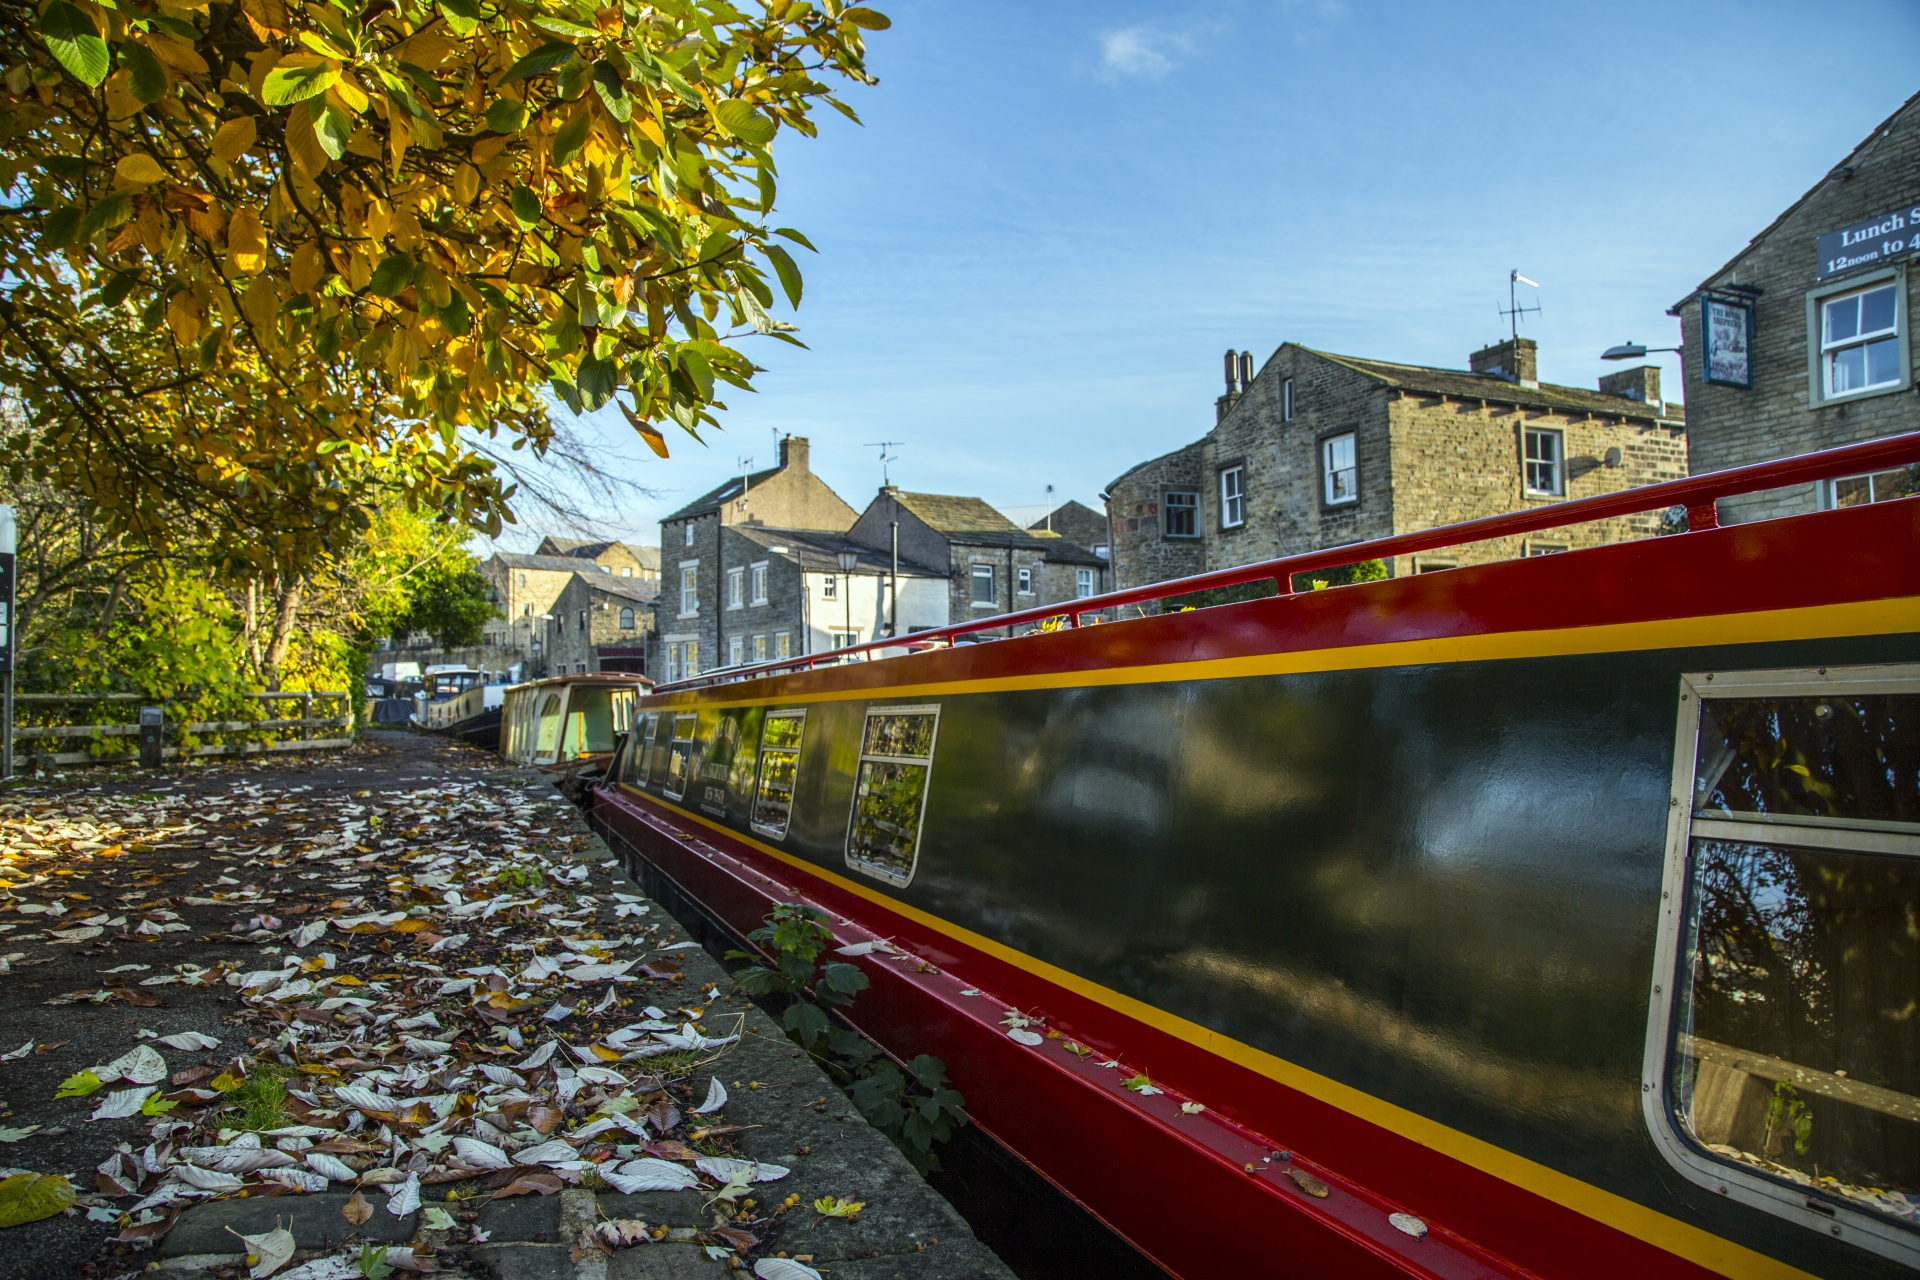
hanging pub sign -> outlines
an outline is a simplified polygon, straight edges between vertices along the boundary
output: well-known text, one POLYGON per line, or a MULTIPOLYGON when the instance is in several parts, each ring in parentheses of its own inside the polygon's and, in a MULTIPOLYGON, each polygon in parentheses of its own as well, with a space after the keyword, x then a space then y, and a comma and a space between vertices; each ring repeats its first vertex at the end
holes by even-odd
POLYGON ((1819 236, 1816 243, 1818 262, 1817 280, 1823 280, 1861 268, 1879 265, 1912 253, 1920 244, 1920 202, 1819 236))
POLYGON ((1750 389, 1752 385, 1752 365, 1753 308, 1749 303, 1710 295, 1703 299, 1702 317, 1705 349, 1704 371, 1706 383, 1750 389))

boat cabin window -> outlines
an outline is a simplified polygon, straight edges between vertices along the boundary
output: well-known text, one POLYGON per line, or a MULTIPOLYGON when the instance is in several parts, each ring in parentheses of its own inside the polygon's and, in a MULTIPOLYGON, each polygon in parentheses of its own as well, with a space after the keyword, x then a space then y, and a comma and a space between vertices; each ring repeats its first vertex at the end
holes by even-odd
POLYGON ((845 861, 849 867, 896 886, 906 887, 913 879, 936 737, 939 708, 935 705, 869 708, 865 722, 845 861))
POLYGON ((661 788, 665 795, 676 801, 684 796, 691 771, 693 748, 697 717, 693 715, 679 715, 674 717, 666 765, 666 776, 661 788))
POLYGON ((537 733, 535 745, 535 755, 542 757, 552 756, 559 744, 561 717, 560 713, 561 693, 551 692, 546 695, 540 704, 537 719, 537 733))
POLYGON ((616 731, 614 697, 616 689, 586 687, 572 690, 561 741, 561 759, 573 759, 613 750, 616 731))
POLYGON ((807 712, 800 710, 770 711, 763 722, 758 777, 751 823, 755 830, 777 839, 785 837, 790 822, 807 712))
POLYGON ((649 775, 649 767, 655 752, 655 739, 660 718, 660 713, 648 713, 642 717, 636 741, 627 756, 627 768, 624 780, 633 785, 645 785, 649 775))
POLYGON ((1715 1186, 1735 1185, 1753 1202, 1920 1264, 1920 668, 1835 668, 1786 682, 1755 672, 1689 678, 1683 695, 1683 768, 1676 771, 1676 834, 1668 871, 1673 990, 1664 1039, 1664 1105, 1688 1159, 1708 1169, 1715 1186))

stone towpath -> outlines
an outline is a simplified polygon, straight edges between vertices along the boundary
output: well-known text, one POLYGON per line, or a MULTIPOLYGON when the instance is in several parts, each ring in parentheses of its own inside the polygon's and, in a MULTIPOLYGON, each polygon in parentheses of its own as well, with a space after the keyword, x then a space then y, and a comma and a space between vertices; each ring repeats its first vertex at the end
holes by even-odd
POLYGON ((0 1276, 276 1276, 296 1280, 423 1274, 538 1280, 755 1275, 771 1280, 1011 1277, 954 1212, 759 1010, 730 990, 724 970, 634 884, 546 783, 476 751, 435 740, 378 732, 334 759, 28 785, 0 799, 0 1173, 61 1176, 76 1195, 66 1212, 0 1230, 0 1276))

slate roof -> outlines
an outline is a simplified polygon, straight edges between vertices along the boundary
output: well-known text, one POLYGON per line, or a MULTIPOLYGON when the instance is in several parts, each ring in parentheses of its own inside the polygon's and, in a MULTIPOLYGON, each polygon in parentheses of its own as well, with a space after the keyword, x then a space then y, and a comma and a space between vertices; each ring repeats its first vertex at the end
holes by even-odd
MULTIPOLYGON (((736 496, 743 491, 743 477, 734 476, 681 508, 665 517, 663 522, 679 520, 717 510, 723 502, 736 496)), ((748 474, 745 478, 745 488, 757 487, 781 473, 782 468, 776 467, 748 474)))
POLYGON ((580 559, 575 557, 501 552, 496 551, 492 559, 504 566, 513 569, 531 569, 555 572, 575 573, 582 572, 580 559))
POLYGON ((634 577, 618 577, 595 571, 577 571, 577 575, 586 582, 591 591, 612 595, 642 603, 650 603, 658 596, 660 584, 656 581, 634 577))
POLYGON ((560 556, 574 558, 595 559, 614 546, 622 546, 638 560, 643 567, 656 569, 660 568, 660 552, 658 547, 641 544, 627 544, 618 540, 593 541, 549 536, 544 539, 541 546, 554 548, 560 556))
MULTIPOLYGON (((755 525, 734 525, 728 530, 768 549, 770 553, 782 554, 795 561, 807 572, 839 573, 838 552, 850 548, 860 554, 856 573, 888 573, 892 567, 891 552, 855 542, 843 534, 825 531, 778 529, 755 525)), ((899 568, 902 576, 946 578, 946 571, 921 565, 902 557, 899 568)))
POLYGON ((1050 515, 1028 526, 1028 531, 1040 536, 1060 535, 1082 546, 1108 542, 1108 522, 1106 516, 1074 500, 1070 500, 1052 511, 1050 515))
POLYGON ((900 505, 950 541, 964 546, 1009 547, 1040 551, 1050 560, 1067 563, 1101 565, 1106 563, 1084 548, 1061 537, 1042 537, 1022 529, 982 499, 962 496, 911 493, 901 491, 893 493, 900 505))
POLYGON ((1647 421, 1680 420, 1680 405, 1662 408, 1610 394, 1547 383, 1530 388, 1496 375, 1410 365, 1340 355, 1303 348, 1299 349, 1379 381, 1389 387, 1413 394, 1427 394, 1477 399, 1530 408, 1588 413, 1647 421))

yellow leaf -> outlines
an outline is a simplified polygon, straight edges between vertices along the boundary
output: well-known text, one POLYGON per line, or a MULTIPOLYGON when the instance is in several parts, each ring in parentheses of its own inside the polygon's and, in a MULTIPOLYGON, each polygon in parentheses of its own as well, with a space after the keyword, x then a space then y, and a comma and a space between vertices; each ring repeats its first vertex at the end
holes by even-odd
POLYGON ((367 95, 354 84, 349 75, 345 74, 327 91, 327 96, 344 109, 354 114, 363 114, 370 104, 367 95))
POLYGON ((264 102, 264 86, 266 78, 276 67, 282 56, 278 50, 268 49, 253 56, 250 64, 249 79, 250 92, 256 100, 264 102))
POLYGON ((306 102, 297 102, 289 109, 285 130, 287 148, 298 171, 309 178, 318 175, 330 161, 317 136, 306 102))
POLYGON ((161 61, 172 69, 192 75, 203 76, 209 72, 208 65, 198 52, 189 44, 179 39, 162 35, 149 35, 143 41, 161 61))
POLYGON ((242 310, 257 330, 271 331, 281 300, 270 277, 260 276, 249 285, 241 300, 242 310))
POLYGON ((130 185, 146 185, 168 181, 168 175, 155 159, 143 153, 134 153, 121 158, 116 165, 116 177, 123 183, 130 185))
POLYGON ((182 290, 174 294, 167 308, 167 320, 179 342, 185 345, 190 345, 197 341, 201 330, 201 319, 197 301, 189 290, 182 290))
MULTIPOLYGON (((320 284, 325 274, 325 264, 317 245, 308 242, 295 251, 291 262, 290 281, 297 293, 310 293, 320 284)), ((354 926, 356 931, 369 926, 354 926)))
POLYGON ((342 1074, 338 1069, 324 1064, 310 1063, 301 1063, 298 1068, 301 1073, 311 1075, 330 1077, 338 1077, 342 1074))
POLYGON ((262 41, 285 35, 289 24, 288 11, 282 0, 242 0, 241 8, 249 24, 262 41))
POLYGON ((243 115, 225 122, 216 130, 212 143, 214 154, 223 161, 234 164, 253 145, 257 137, 257 126, 252 116, 243 115))
POLYGON ((230 1071, 222 1073, 209 1082, 212 1088, 221 1093, 229 1093, 239 1090, 245 1083, 244 1078, 230 1071))
POLYGON ((227 234, 229 255, 235 268, 249 276, 259 276, 266 266, 268 249, 264 229, 257 215, 251 208, 243 207, 236 211, 229 225, 227 234))
POLYGON ((484 167, 497 157, 513 139, 507 135, 492 135, 481 139, 473 145, 471 154, 475 165, 484 167))
POLYGON ((454 194, 460 203, 470 205, 478 195, 480 181, 478 171, 471 164, 461 164, 455 172, 452 189, 454 194))
POLYGON ((190 211, 187 215, 187 222, 191 231, 210 243, 217 243, 225 224, 222 213, 217 206, 211 209, 190 211))
POLYGON ((422 931, 430 927, 428 921, 417 919, 406 919, 396 922, 390 926, 390 931, 405 934, 409 934, 422 931))

